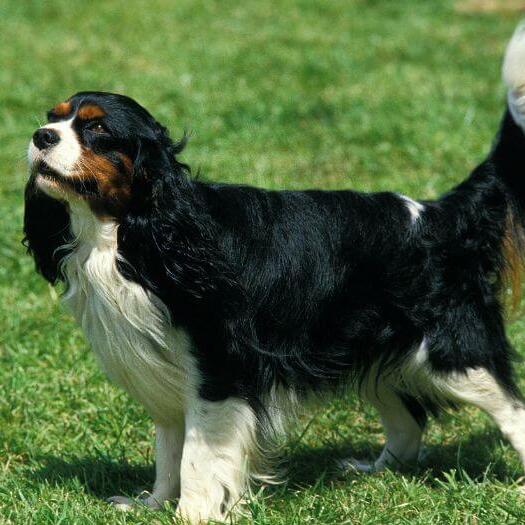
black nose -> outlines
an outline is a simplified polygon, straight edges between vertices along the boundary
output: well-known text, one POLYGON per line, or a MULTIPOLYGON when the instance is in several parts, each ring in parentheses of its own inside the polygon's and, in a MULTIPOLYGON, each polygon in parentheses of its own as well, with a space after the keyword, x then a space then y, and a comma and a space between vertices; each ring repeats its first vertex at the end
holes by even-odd
POLYGON ((33 141, 36 147, 42 150, 50 147, 56 144, 61 140, 57 132, 52 129, 48 128, 40 128, 34 133, 33 137, 33 141))

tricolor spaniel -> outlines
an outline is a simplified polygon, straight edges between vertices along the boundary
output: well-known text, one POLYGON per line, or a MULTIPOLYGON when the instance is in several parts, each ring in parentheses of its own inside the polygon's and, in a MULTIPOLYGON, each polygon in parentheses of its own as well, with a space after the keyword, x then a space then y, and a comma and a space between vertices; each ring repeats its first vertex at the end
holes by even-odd
MULTIPOLYGON (((223 518, 242 500, 251 478, 260 476, 265 448, 296 408, 313 398, 340 394, 353 387, 380 412, 387 438, 383 453, 373 462, 352 461, 353 467, 370 472, 416 461, 428 413, 467 402, 487 411, 525 461, 525 406, 512 374, 513 351, 504 332, 503 305, 510 288, 519 294, 525 218, 525 30, 518 29, 508 49, 503 72, 508 88, 508 107, 492 151, 464 182, 437 200, 418 202, 400 194, 345 191, 270 191, 244 186, 209 183, 190 178, 189 168, 177 159, 186 141, 172 142, 167 131, 142 106, 122 95, 84 91, 55 106, 48 114, 49 123, 35 131, 29 147, 30 178, 25 192, 25 242, 39 272, 50 282, 65 282, 63 301, 80 323, 106 375, 144 405, 156 424, 156 482, 145 504, 154 507, 179 497, 178 512, 192 523, 223 518)), ((118 496, 111 499, 122 506, 133 502, 118 496)))

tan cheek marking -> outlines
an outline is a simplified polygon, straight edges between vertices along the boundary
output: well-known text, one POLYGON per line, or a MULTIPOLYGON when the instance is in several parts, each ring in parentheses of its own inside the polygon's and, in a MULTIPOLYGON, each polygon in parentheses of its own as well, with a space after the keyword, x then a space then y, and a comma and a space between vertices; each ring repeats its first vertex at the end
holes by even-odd
POLYGON ((119 156, 122 162, 127 173, 130 174, 133 172, 133 163, 131 159, 126 155, 122 153, 119 153, 119 156))
POLYGON ((96 105, 90 104, 92 105, 87 105, 83 106, 78 110, 77 115, 80 119, 85 120, 100 118, 105 117, 106 113, 103 109, 96 105))
POLYGON ((125 169, 124 173, 106 157, 95 154, 92 150, 84 149, 78 168, 78 177, 85 179, 96 179, 100 197, 96 199, 89 198, 90 204, 94 212, 101 216, 113 216, 123 210, 129 200, 131 191, 130 184, 130 177, 132 164, 130 159, 124 155, 120 155, 123 164, 125 169))
POLYGON ((57 117, 64 117, 70 114, 72 110, 71 103, 69 102, 62 102, 55 106, 52 111, 57 117))

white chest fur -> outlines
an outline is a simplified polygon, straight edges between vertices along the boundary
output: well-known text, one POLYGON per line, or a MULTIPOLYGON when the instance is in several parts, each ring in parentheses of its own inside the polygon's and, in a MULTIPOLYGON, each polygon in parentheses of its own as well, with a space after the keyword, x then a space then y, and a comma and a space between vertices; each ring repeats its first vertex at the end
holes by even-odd
POLYGON ((72 210, 71 216, 72 230, 76 238, 71 255, 65 259, 63 269, 69 286, 63 300, 83 329, 103 369, 111 380, 126 390, 133 397, 143 404, 152 417, 159 422, 168 421, 179 415, 183 405, 197 386, 194 362, 189 352, 190 340, 183 331, 174 329, 170 324, 168 311, 162 302, 139 285, 124 278, 117 269, 117 226, 114 222, 100 221, 87 208, 81 206, 72 210))

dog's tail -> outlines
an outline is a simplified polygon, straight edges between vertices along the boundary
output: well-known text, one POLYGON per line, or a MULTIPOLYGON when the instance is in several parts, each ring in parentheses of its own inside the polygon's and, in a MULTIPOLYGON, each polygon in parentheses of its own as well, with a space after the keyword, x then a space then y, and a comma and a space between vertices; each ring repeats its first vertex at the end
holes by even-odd
POLYGON ((508 89, 508 101, 509 109, 514 120, 521 128, 525 130, 525 20, 517 28, 507 48, 503 65, 503 79, 508 89))
POLYGON ((508 313, 521 314, 524 308, 523 299, 523 291, 525 280, 525 179, 524 175, 525 161, 525 20, 517 28, 506 50, 502 71, 503 79, 507 88, 508 109, 502 123, 492 158, 496 164, 498 172, 505 182, 512 198, 509 202, 509 211, 503 244, 504 267, 503 278, 507 309, 508 313))

